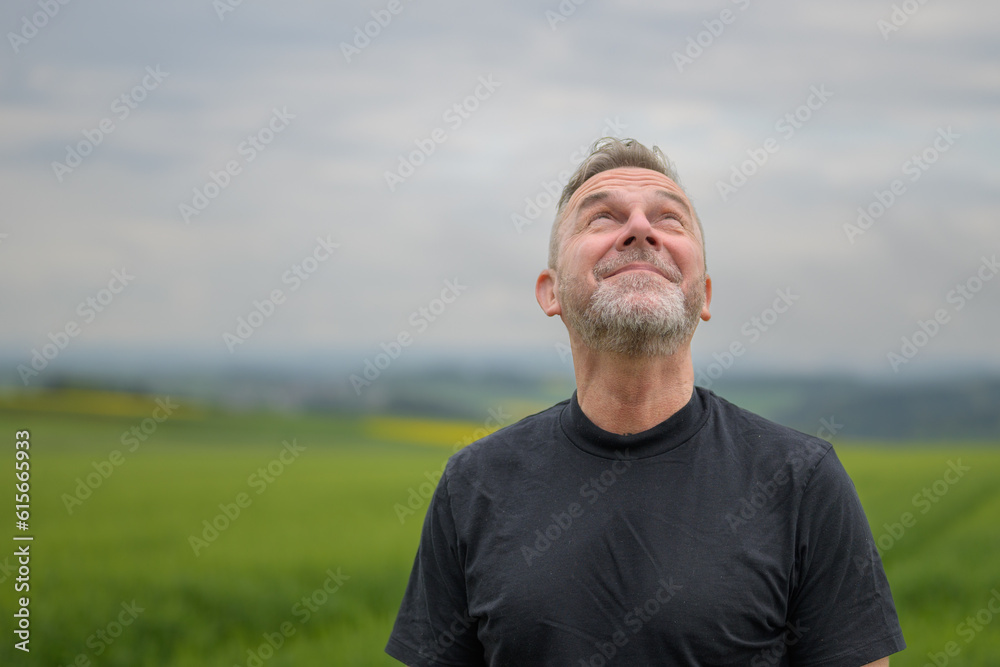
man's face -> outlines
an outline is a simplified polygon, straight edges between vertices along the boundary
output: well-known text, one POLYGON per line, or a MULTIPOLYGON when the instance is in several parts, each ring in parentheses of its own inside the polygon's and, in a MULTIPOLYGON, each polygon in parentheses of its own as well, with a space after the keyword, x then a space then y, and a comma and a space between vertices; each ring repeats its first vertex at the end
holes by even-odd
POLYGON ((552 302, 547 308, 540 293, 539 300, 548 314, 561 314, 566 323, 593 349, 637 356, 672 354, 690 339, 699 318, 708 320, 711 283, 705 274, 702 237, 689 200, 677 184, 659 172, 637 168, 621 168, 601 172, 584 183, 567 203, 560 231, 560 249, 552 302))

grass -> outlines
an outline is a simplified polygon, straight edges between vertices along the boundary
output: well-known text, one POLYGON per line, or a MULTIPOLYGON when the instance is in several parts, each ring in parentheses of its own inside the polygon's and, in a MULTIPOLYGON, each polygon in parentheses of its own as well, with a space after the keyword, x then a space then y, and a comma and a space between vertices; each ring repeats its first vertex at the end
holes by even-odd
MULTIPOLYGON (((163 423, 132 453, 120 443, 121 435, 150 415, 154 404, 117 397, 109 409, 83 410, 49 409, 44 401, 0 408, 0 439, 10 443, 16 429, 31 429, 32 477, 31 654, 15 651, 9 639, 0 644, 0 665, 70 665, 81 656, 92 665, 151 666, 267 665, 398 665, 382 653, 413 560, 424 508, 401 522, 393 509, 442 465, 453 444, 470 436, 481 424, 374 418, 214 414, 187 408, 163 423), (70 514, 63 499, 117 448, 124 459, 70 514), (97 632, 116 633, 122 603, 143 609, 108 645, 97 632), (195 554, 189 540, 215 519, 222 529, 195 554), (240 493, 250 502, 235 519, 225 519, 218 504, 233 505, 240 493), (306 450, 278 465, 284 441, 294 441, 306 450), (343 583, 332 595, 323 590, 334 586, 330 571, 343 583), (271 651, 267 636, 281 648, 271 651)), ((984 607, 1000 581, 995 555, 1000 552, 1000 448, 926 444, 908 448, 844 444, 836 447, 858 489, 876 536, 893 538, 883 557, 910 649, 893 659, 893 667, 921 666, 953 640, 961 652, 949 665, 1000 665, 1000 618, 969 637, 958 625, 984 607), (950 463, 969 467, 924 514, 913 498, 945 477, 950 463), (915 519, 897 538, 892 536, 905 511, 915 519)), ((0 572, 0 613, 9 620, 14 607, 13 577, 0 572)), ((12 498, 11 475, 4 473, 0 497, 12 498)), ((6 460, 13 464, 12 447, 4 446, 6 460)), ((0 565, 13 549, 0 551, 0 565)))

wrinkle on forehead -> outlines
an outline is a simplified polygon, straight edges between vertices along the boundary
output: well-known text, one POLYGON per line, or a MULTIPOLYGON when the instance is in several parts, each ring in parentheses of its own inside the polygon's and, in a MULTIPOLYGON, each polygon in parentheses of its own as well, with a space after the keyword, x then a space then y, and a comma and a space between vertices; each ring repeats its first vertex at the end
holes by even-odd
POLYGON ((599 197, 604 192, 608 192, 608 197, 613 192, 622 190, 635 192, 654 187, 658 194, 674 200, 684 207, 698 229, 698 236, 704 252, 704 242, 701 224, 687 195, 677 183, 662 173, 648 169, 627 167, 608 170, 600 172, 589 179, 575 192, 567 204, 565 212, 559 221, 558 234, 561 246, 567 232, 564 228, 566 221, 579 213, 583 201, 596 193, 599 197))
POLYGON ((637 190, 647 187, 657 187, 678 195, 687 205, 689 210, 693 210, 686 195, 676 182, 665 175, 655 171, 641 168, 629 168, 612 169, 601 172, 588 179, 573 195, 567 205, 567 212, 575 210, 582 199, 591 193, 604 189, 616 189, 637 190))
MULTIPOLYGON (((628 201, 628 195, 624 194, 621 189, 600 189, 589 194, 584 195, 577 208, 577 212, 583 211, 592 206, 602 202, 609 201, 623 204, 628 201)), ((677 193, 658 187, 652 192, 655 197, 672 201, 682 206, 687 214, 693 216, 693 213, 686 198, 677 193)))

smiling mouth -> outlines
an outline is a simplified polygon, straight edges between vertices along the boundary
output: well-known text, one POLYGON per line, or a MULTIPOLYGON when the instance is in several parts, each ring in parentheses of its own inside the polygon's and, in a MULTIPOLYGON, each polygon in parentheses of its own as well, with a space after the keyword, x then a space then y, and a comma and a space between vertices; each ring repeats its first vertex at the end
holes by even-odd
POLYGON ((604 276, 605 279, 623 273, 631 271, 644 271, 653 273, 669 280, 668 276, 661 270, 650 264, 642 263, 630 263, 604 276))

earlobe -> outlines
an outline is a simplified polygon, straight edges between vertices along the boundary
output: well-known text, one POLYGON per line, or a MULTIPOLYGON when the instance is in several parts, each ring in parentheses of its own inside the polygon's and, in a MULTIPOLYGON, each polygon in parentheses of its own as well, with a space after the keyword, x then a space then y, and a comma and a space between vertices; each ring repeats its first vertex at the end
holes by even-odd
POLYGON ((554 273, 551 269, 545 269, 540 274, 535 285, 536 298, 543 311, 550 317, 557 315, 561 315, 562 311, 556 293, 556 279, 554 273))
POLYGON ((709 321, 711 317, 710 308, 712 293, 712 282, 710 277, 706 273, 705 280, 705 299, 700 318, 704 321, 709 321))

